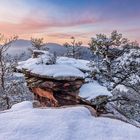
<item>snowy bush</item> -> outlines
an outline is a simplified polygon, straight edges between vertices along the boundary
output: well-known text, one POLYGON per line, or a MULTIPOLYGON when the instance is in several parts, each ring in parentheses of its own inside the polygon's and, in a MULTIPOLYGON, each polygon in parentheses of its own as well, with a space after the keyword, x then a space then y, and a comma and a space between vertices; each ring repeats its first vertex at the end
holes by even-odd
POLYGON ((89 44, 91 49, 95 56, 95 53, 97 57, 95 60, 95 64, 99 70, 97 79, 107 85, 110 89, 114 88, 119 84, 124 84, 131 87, 134 87, 136 91, 139 91, 140 77, 139 78, 140 74, 140 48, 139 48, 137 43, 135 42, 130 42, 125 38, 122 37, 122 34, 118 34, 117 31, 113 31, 111 34, 111 36, 107 37, 106 35, 102 34, 97 35, 95 38, 92 38, 90 44, 89 44))
POLYGON ((113 96, 122 97, 126 100, 118 100, 116 103, 117 106, 120 111, 126 116, 131 119, 133 119, 140 122, 140 115, 139 117, 140 111, 140 94, 136 92, 136 91, 131 88, 127 87, 123 85, 117 85, 119 86, 115 86, 117 87, 113 89, 112 92, 113 96))
POLYGON ((0 110, 6 109, 10 108, 13 104, 23 100, 25 100, 26 99, 21 98, 25 96, 25 94, 29 92, 23 81, 22 82, 16 79, 16 76, 14 76, 14 72, 13 72, 15 67, 17 63, 17 56, 16 58, 11 56, 7 54, 7 50, 8 50, 10 46, 11 48, 11 44, 17 40, 17 37, 15 36, 9 39, 5 38, 4 36, 0 34, 0 68, 0 110))

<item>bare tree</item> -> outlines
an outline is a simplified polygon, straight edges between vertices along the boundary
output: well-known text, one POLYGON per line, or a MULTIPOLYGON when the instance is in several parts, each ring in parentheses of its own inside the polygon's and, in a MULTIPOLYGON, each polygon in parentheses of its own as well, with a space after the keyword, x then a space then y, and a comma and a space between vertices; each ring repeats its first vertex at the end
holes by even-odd
POLYGON ((7 51, 13 42, 17 40, 17 36, 12 37, 8 39, 3 36, 5 35, 0 34, 0 44, 1 42, 0 47, 0 88, 1 92, 0 93, 3 95, 0 95, 2 98, 6 100, 7 104, 7 108, 9 108, 9 100, 6 90, 6 79, 11 73, 12 68, 13 70, 13 62, 10 62, 9 55, 8 56, 7 51))
POLYGON ((48 50, 48 48, 43 48, 46 46, 46 42, 45 44, 43 40, 45 39, 41 38, 31 38, 31 40, 32 48, 28 50, 32 52, 34 51, 32 50, 48 50))
POLYGON ((69 57, 76 58, 76 59, 81 57, 81 53, 80 53, 82 42, 80 41, 77 42, 75 38, 73 37, 70 38, 72 39, 71 43, 67 43, 67 41, 64 45, 67 49, 67 56, 69 57))

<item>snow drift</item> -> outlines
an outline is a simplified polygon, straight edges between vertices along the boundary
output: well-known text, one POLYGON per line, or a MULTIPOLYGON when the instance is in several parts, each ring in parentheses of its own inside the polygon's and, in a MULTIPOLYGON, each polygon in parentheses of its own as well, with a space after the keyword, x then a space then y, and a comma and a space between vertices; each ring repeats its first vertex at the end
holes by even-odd
POLYGON ((9 110, 0 113, 0 140, 56 140, 94 140, 92 139, 99 140, 126 140, 124 139, 131 140, 139 140, 140 134, 140 129, 137 128, 131 125, 117 120, 106 118, 100 118, 102 117, 97 118, 93 117, 87 109, 83 107, 73 107, 57 109, 48 108, 44 109, 39 109, 32 108, 31 102, 25 101, 14 106, 9 110))

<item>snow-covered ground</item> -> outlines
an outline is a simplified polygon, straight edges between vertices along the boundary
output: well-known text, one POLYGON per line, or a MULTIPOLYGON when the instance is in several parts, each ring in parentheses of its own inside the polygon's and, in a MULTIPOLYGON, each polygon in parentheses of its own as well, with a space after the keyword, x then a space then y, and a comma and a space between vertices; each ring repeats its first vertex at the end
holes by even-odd
POLYGON ((112 94, 108 91, 106 87, 100 85, 97 81, 92 81, 94 82, 87 83, 83 85, 80 89, 80 96, 84 98, 87 98, 89 100, 93 98, 95 98, 100 95, 105 95, 112 96, 112 94))
POLYGON ((91 115, 88 109, 87 109, 83 107, 73 107, 57 109, 46 108, 46 109, 39 109, 32 108, 32 103, 27 101, 20 103, 12 107, 12 109, 2 112, 0 112, 0 140, 94 140, 139 140, 140 136, 140 129, 135 127, 131 125, 117 120, 106 118, 102 118, 100 117, 96 118, 92 116, 91 115))

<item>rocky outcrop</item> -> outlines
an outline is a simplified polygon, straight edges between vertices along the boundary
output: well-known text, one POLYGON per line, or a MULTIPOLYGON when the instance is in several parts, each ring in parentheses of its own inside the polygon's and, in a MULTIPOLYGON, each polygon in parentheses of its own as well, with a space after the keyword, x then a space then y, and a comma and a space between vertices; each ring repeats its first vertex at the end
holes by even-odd
MULTIPOLYGON (((79 105, 77 104, 87 105, 93 107, 98 113, 97 115, 101 114, 99 113, 104 113, 105 107, 103 107, 107 104, 108 100, 108 95, 107 97, 101 96, 94 100, 86 100, 86 99, 79 96, 79 91, 80 87, 84 84, 85 80, 85 72, 89 72, 89 68, 87 64, 88 62, 84 60, 77 60, 69 58, 64 57, 58 58, 55 64, 51 63, 50 59, 52 59, 52 55, 49 54, 49 52, 39 51, 34 51, 33 53, 33 57, 29 59, 26 61, 20 62, 17 68, 17 71, 24 73, 27 84, 27 85, 33 94, 34 94, 35 100, 37 100, 40 102, 40 106, 45 107, 45 106, 50 107, 58 107, 68 105, 79 105)), ((84 91, 87 92, 89 91, 84 91)))
POLYGON ((79 79, 72 81, 61 80, 51 79, 47 79, 39 78, 31 76, 30 78, 26 76, 26 78, 27 84, 30 90, 34 93, 35 97, 35 99, 39 101, 42 105, 43 106, 54 106, 71 105, 77 104, 77 99, 79 92, 79 90, 82 85, 84 81, 79 79))
POLYGON ((33 51, 33 53, 32 58, 31 58, 26 61, 20 62, 18 66, 17 67, 17 71, 24 73, 27 84, 29 88, 34 94, 35 99, 39 101, 42 107, 43 106, 51 106, 56 107, 66 105, 73 105, 77 104, 81 102, 79 95, 78 97, 80 87, 81 87, 84 82, 84 79, 85 75, 81 70, 76 67, 72 65, 64 64, 57 62, 57 64, 53 64, 51 60, 55 60, 54 55, 53 55, 46 51, 42 51, 38 50, 37 51, 33 51))

